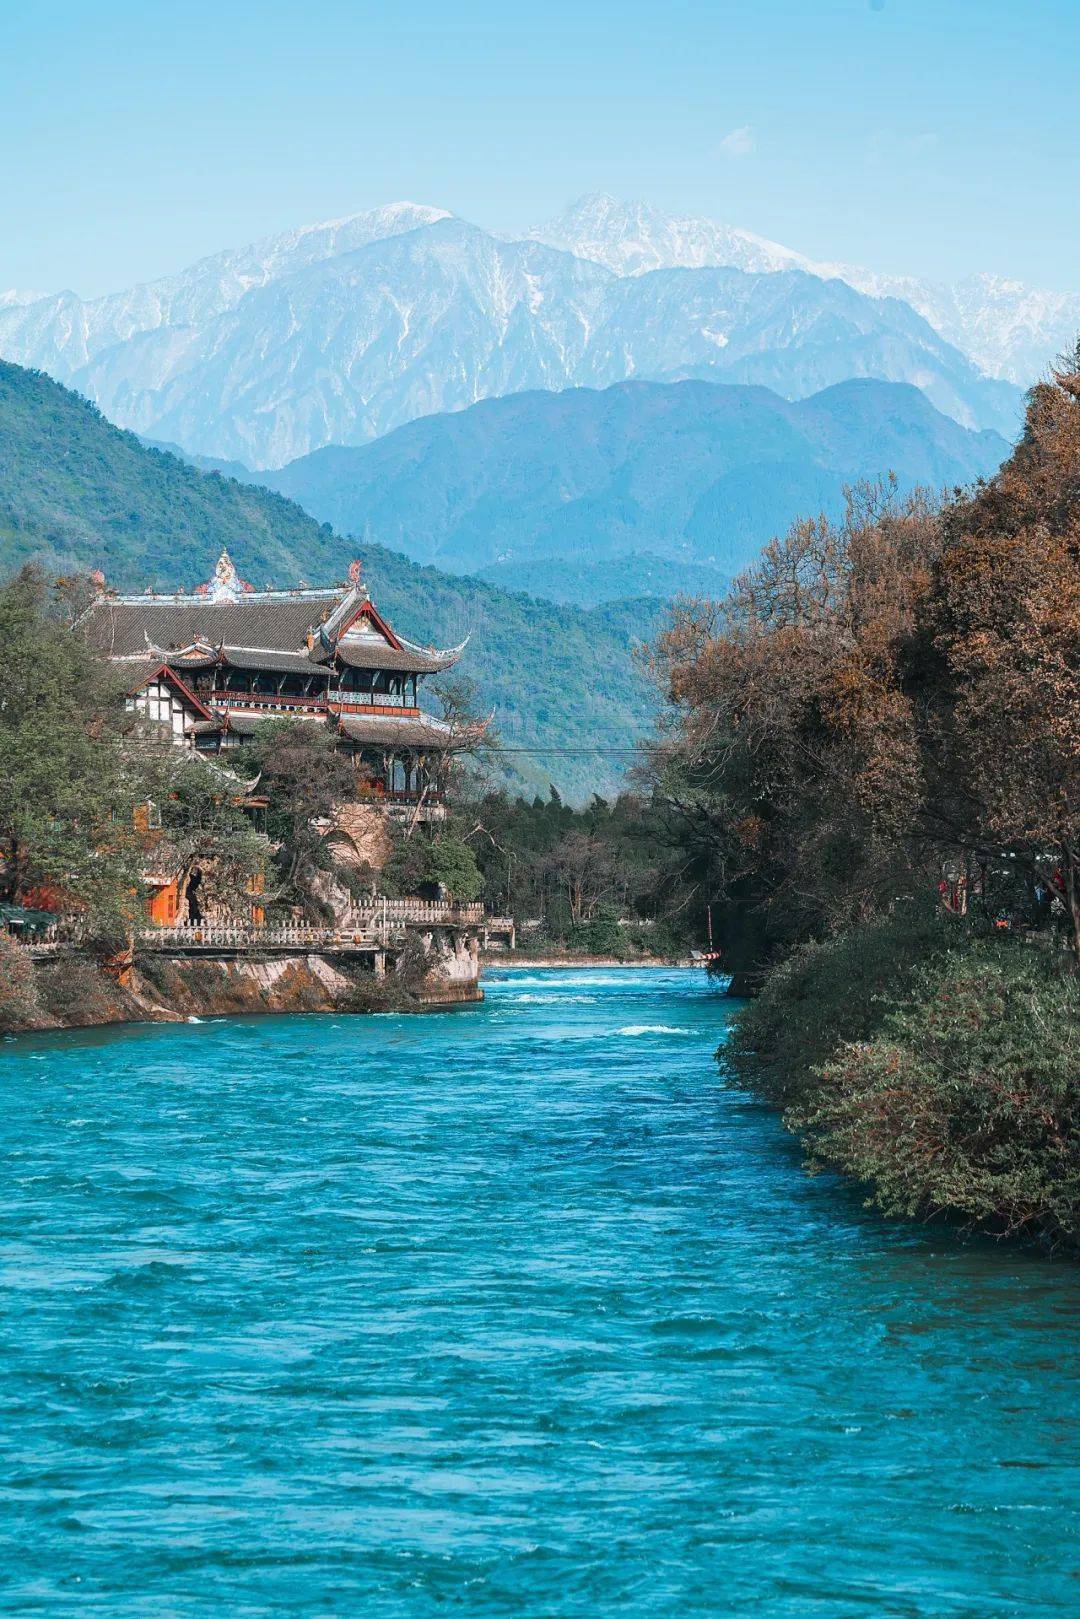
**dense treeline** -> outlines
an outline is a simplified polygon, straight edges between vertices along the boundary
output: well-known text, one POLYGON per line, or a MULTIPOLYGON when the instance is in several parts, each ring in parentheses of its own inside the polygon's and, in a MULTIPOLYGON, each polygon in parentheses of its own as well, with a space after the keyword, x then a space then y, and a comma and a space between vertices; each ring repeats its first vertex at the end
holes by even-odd
POLYGON ((552 789, 547 798, 512 797, 500 791, 476 795, 463 802, 456 818, 458 834, 473 852, 481 875, 480 895, 491 912, 514 915, 519 925, 519 945, 530 950, 567 950, 607 956, 674 955, 686 949, 687 918, 672 911, 661 875, 660 853, 670 842, 670 827, 662 811, 647 798, 629 792, 609 801, 597 796, 582 810, 571 807, 552 789))
POLYGON ((994 1228, 1075 1237, 1080 1174, 1076 1037, 1080 952, 1080 351, 1031 393, 1023 438, 996 477, 941 506, 886 484, 853 491, 843 521, 804 520, 770 547, 718 608, 684 603, 657 651, 671 706, 666 744, 657 767, 657 793, 681 814, 687 867, 704 894, 719 899, 726 967, 761 997, 741 1016, 734 1052, 735 1069, 785 1105, 816 1159, 858 1175, 885 1209, 926 1216, 943 1210, 994 1228))

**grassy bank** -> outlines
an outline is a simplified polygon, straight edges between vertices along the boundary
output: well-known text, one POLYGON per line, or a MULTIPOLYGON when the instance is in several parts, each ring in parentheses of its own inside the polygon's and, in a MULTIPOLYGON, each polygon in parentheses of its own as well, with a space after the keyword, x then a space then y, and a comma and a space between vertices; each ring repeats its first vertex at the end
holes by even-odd
POLYGON ((968 1228, 1074 1248, 1080 1245, 1080 983, 1064 952, 1006 935, 970 932, 944 916, 904 915, 857 928, 827 942, 804 947, 769 975, 761 994, 737 1015, 732 1045, 720 1054, 734 1080, 784 1109, 785 1122, 804 1140, 811 1165, 840 1170, 865 1186, 868 1201, 887 1214, 926 1220, 949 1218, 968 1228))

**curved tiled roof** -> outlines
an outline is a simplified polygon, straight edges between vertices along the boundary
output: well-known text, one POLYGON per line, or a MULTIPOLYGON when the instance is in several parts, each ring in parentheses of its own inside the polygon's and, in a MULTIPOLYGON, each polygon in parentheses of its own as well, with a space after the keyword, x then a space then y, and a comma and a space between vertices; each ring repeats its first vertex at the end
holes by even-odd
POLYGON ((335 655, 347 667, 381 669, 411 673, 435 672, 452 667, 459 660, 461 648, 440 651, 423 649, 405 642, 399 651, 378 639, 371 637, 351 642, 341 641, 335 649, 335 655))
MULTIPOLYGON (((219 661, 216 650, 206 651, 200 648, 179 651, 170 650, 166 657, 170 666, 179 671, 195 671, 211 668, 219 661)), ((166 654, 158 648, 160 657, 165 658, 166 654)))
POLYGON ((379 632, 334 640, 333 628, 356 619, 358 610, 377 619, 364 593, 353 587, 339 586, 323 590, 245 592, 223 600, 206 595, 98 596, 82 616, 78 626, 94 650, 112 659, 129 659, 158 653, 179 668, 210 667, 221 653, 226 661, 240 668, 307 672, 338 657, 345 666, 421 674, 447 669, 457 661, 464 645, 446 650, 429 649, 391 634, 393 645, 379 632), (307 639, 316 636, 310 653, 307 639))
POLYGON ((452 732, 447 724, 427 715, 398 718, 391 716, 346 715, 341 718, 340 729, 350 740, 360 745, 446 748, 452 740, 452 732))
MULTIPOLYGON (((429 715, 394 716, 346 715, 340 719, 340 732, 356 745, 393 748, 397 747, 442 749, 450 745, 452 734, 449 726, 429 715)), ((240 714, 229 712, 227 728, 241 736, 251 736, 269 721, 282 718, 276 714, 240 714)), ((298 716, 315 723, 324 723, 324 715, 298 716)))
POLYGON ((149 646, 167 651, 190 648, 197 642, 216 647, 224 644, 293 652, 305 646, 307 636, 340 601, 342 590, 253 593, 229 601, 190 596, 98 597, 79 621, 81 629, 93 648, 108 657, 123 657, 145 652, 149 646))

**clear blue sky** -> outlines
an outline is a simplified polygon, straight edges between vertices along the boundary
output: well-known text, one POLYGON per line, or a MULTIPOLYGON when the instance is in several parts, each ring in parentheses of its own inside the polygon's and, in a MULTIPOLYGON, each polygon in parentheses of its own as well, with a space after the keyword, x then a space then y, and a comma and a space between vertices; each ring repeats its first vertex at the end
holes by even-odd
POLYGON ((487 227, 515 230, 552 214, 582 192, 600 189, 726 220, 815 255, 949 278, 984 267, 1064 290, 1080 286, 1080 146, 1076 134, 1080 7, 1074 0, 667 0, 547 0, 529 5, 453 0, 374 5, 364 0, 187 0, 179 6, 152 0, 5 0, 0 48, 0 285, 95 294, 170 271, 222 246, 399 198, 439 204, 487 227))

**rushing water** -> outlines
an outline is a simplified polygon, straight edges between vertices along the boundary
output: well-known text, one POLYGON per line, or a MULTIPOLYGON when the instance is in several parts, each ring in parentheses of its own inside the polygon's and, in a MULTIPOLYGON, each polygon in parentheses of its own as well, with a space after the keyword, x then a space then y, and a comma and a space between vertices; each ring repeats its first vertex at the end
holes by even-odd
POLYGON ((829 1177, 809 1179, 773 1115, 721 1086, 713 1057, 728 1011, 698 973, 581 971, 494 974, 485 1007, 425 1018, 279 1018, 27 1039, 0 1048, 6 1169, 0 1191, 3 1611, 67 1616, 434 1615, 560 1619, 681 1615, 1057 1619, 1077 1611, 1075 1383, 1076 1273, 1069 1265, 881 1221, 829 1177))

